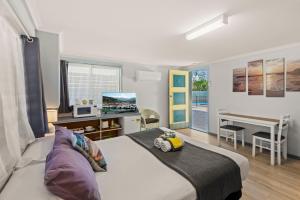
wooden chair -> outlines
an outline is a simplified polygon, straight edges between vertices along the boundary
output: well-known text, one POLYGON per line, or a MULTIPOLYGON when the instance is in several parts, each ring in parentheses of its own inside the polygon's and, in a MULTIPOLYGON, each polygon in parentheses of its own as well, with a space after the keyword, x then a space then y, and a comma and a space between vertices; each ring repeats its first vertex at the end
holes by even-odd
MULTIPOLYGON (((275 136, 275 149, 277 152, 277 157, 279 166, 281 163, 281 153, 283 153, 283 156, 286 161, 287 157, 287 141, 288 127, 288 123, 290 119, 290 115, 284 115, 280 117, 280 122, 278 126, 278 132, 275 136)), ((271 141, 271 134, 268 132, 261 132, 261 131, 253 134, 252 151, 252 156, 255 157, 256 152, 256 147, 260 147, 260 151, 261 153, 263 149, 267 149, 270 150, 269 146, 271 141), (257 139, 259 142, 259 144, 256 144, 257 139)))
MULTIPOLYGON (((237 136, 240 132, 241 134, 241 139, 243 148, 245 146, 244 133, 245 128, 240 126, 234 125, 233 126, 233 122, 230 121, 225 119, 220 119, 220 127, 217 128, 220 128, 220 133, 222 130, 225 134, 226 141, 228 141, 228 139, 232 139, 234 142, 234 149, 237 149, 237 136)), ((218 111, 218 115, 223 113, 227 113, 228 112, 224 109, 219 109, 218 111)))

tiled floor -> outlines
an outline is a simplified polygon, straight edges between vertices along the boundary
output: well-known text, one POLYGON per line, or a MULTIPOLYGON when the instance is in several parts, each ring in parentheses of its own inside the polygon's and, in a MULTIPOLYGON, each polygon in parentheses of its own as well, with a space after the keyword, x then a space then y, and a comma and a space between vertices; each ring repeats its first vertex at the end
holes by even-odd
POLYGON ((208 107, 206 106, 200 106, 196 107, 193 107, 192 110, 192 127, 195 129, 200 130, 206 132, 208 131, 208 107))

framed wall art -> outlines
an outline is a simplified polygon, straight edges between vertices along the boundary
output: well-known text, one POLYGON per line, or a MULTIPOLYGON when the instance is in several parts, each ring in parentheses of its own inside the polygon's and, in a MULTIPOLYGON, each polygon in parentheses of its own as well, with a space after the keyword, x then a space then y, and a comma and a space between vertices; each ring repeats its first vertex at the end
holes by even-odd
POLYGON ((298 60, 290 61, 287 63, 286 82, 286 91, 300 91, 300 59, 298 60))
POLYGON ((248 63, 248 95, 263 95, 264 93, 264 84, 263 65, 263 60, 256 60, 258 61, 253 61, 248 63))
POLYGON ((284 63, 284 58, 280 58, 276 59, 266 60, 266 96, 269 97, 284 97, 285 91, 285 70, 284 66, 285 62, 284 63))
POLYGON ((246 92, 246 68, 235 68, 237 69, 233 69, 233 92, 246 92))

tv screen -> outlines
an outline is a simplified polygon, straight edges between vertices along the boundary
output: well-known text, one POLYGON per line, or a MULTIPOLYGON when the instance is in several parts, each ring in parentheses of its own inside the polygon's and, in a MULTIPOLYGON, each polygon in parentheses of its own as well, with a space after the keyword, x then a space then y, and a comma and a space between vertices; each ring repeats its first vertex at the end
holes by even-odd
POLYGON ((120 113, 133 112, 137 112, 136 99, 136 93, 121 93, 113 92, 115 93, 109 92, 104 92, 106 93, 102 93, 102 112, 105 113, 120 113))

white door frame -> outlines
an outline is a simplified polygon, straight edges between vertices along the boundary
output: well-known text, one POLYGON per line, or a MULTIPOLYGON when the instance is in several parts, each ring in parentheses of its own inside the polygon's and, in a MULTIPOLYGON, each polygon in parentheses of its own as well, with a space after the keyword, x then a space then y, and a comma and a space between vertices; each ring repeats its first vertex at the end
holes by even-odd
MULTIPOLYGON (((197 67, 189 68, 190 76, 189 85, 190 83, 190 90, 189 94, 190 100, 190 122, 189 126, 192 130, 192 119, 193 121, 192 114, 192 72, 194 71, 203 70, 207 70, 208 74, 207 78, 208 80, 208 106, 208 126, 207 124, 208 129, 207 133, 209 133, 210 127, 209 122, 211 121, 209 120, 210 114, 210 96, 210 77, 210 73, 209 66, 199 66, 197 67)), ((193 129, 196 130, 198 129, 193 129)), ((197 130, 200 131, 202 130, 197 130)))

